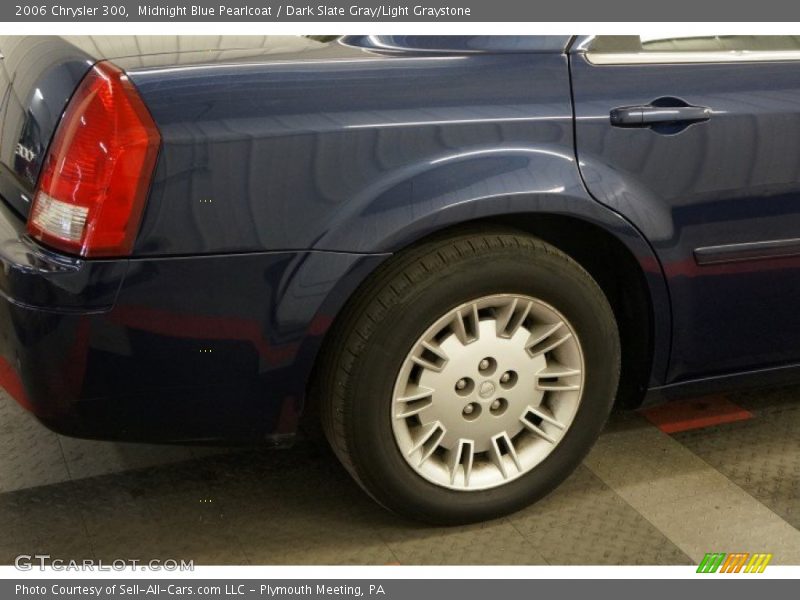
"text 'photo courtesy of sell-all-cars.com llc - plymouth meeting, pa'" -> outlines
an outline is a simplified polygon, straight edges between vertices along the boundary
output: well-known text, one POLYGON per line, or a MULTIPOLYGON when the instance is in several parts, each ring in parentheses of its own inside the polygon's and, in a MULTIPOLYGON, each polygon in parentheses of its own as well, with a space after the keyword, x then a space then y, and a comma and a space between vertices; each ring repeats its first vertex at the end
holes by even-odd
POLYGON ((800 238, 800 118, 800 38, 759 36, 648 38, 629 36, 318 36, 187 38, 165 51, 163 38, 35 37, 0 40, 2 111, 0 150, 0 383, 15 399, 54 431, 91 438, 136 441, 289 444, 303 420, 320 423, 338 458, 368 494, 390 510, 433 523, 464 523, 512 512, 544 496, 576 468, 600 432, 613 405, 628 409, 682 394, 800 379, 800 238))

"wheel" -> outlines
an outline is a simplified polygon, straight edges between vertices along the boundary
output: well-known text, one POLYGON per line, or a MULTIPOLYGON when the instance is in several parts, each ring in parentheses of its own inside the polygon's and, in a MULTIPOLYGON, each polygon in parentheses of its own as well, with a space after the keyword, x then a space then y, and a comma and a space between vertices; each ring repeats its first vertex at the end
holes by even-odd
POLYGON ((601 431, 614 401, 620 370, 619 338, 613 312, 599 285, 575 261, 544 241, 514 232, 499 231, 431 241, 391 259, 350 303, 331 333, 321 377, 321 413, 323 428, 337 456, 356 480, 377 502, 404 516, 439 524, 464 523, 501 516, 530 504, 557 486, 580 462, 601 431))

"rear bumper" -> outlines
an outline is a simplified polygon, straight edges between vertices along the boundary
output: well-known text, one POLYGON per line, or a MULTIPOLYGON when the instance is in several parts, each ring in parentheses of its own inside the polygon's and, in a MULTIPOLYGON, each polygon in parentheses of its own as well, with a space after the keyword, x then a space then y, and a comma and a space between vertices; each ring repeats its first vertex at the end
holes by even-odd
POLYGON ((26 237, 22 220, 4 204, 0 203, 0 328, 0 385, 25 408, 44 419, 54 418, 65 413, 71 400, 77 396, 75 388, 79 385, 81 329, 86 320, 111 309, 127 269, 127 261, 102 261, 90 263, 54 254, 44 250, 26 237))
POLYGON ((91 438, 151 441, 284 441, 294 433, 317 351, 334 315, 364 276, 385 256, 316 252, 285 252, 139 260, 83 261, 50 254, 25 238, 22 221, 0 202, 0 386, 49 427, 61 433, 91 438))

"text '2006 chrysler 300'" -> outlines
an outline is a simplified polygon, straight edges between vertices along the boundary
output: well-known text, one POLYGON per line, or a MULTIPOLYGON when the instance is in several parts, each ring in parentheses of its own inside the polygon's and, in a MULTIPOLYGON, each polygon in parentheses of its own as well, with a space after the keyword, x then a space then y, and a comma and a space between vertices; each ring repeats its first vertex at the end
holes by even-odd
POLYGON ((0 385, 47 426, 65 434, 104 439, 176 442, 290 442, 301 419, 318 419, 341 463, 373 498, 395 512, 441 524, 475 521, 514 511, 548 493, 576 467, 594 442, 615 402, 627 408, 680 393, 799 377, 800 225, 800 119, 800 46, 795 38, 745 36, 655 39, 622 36, 414 36, 284 37, 220 38, 29 37, 0 39, 0 385))

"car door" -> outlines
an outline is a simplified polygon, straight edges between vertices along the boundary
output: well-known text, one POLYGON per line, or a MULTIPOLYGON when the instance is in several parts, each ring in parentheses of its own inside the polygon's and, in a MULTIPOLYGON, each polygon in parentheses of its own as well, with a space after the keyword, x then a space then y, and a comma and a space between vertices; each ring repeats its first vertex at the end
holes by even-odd
POLYGON ((598 200, 625 216, 651 241, 667 279, 672 303, 673 335, 671 358, 665 378, 666 383, 800 363, 800 39, 787 36, 759 36, 642 38, 634 36, 589 36, 575 40, 570 55, 576 125, 577 158, 588 190, 598 200))

